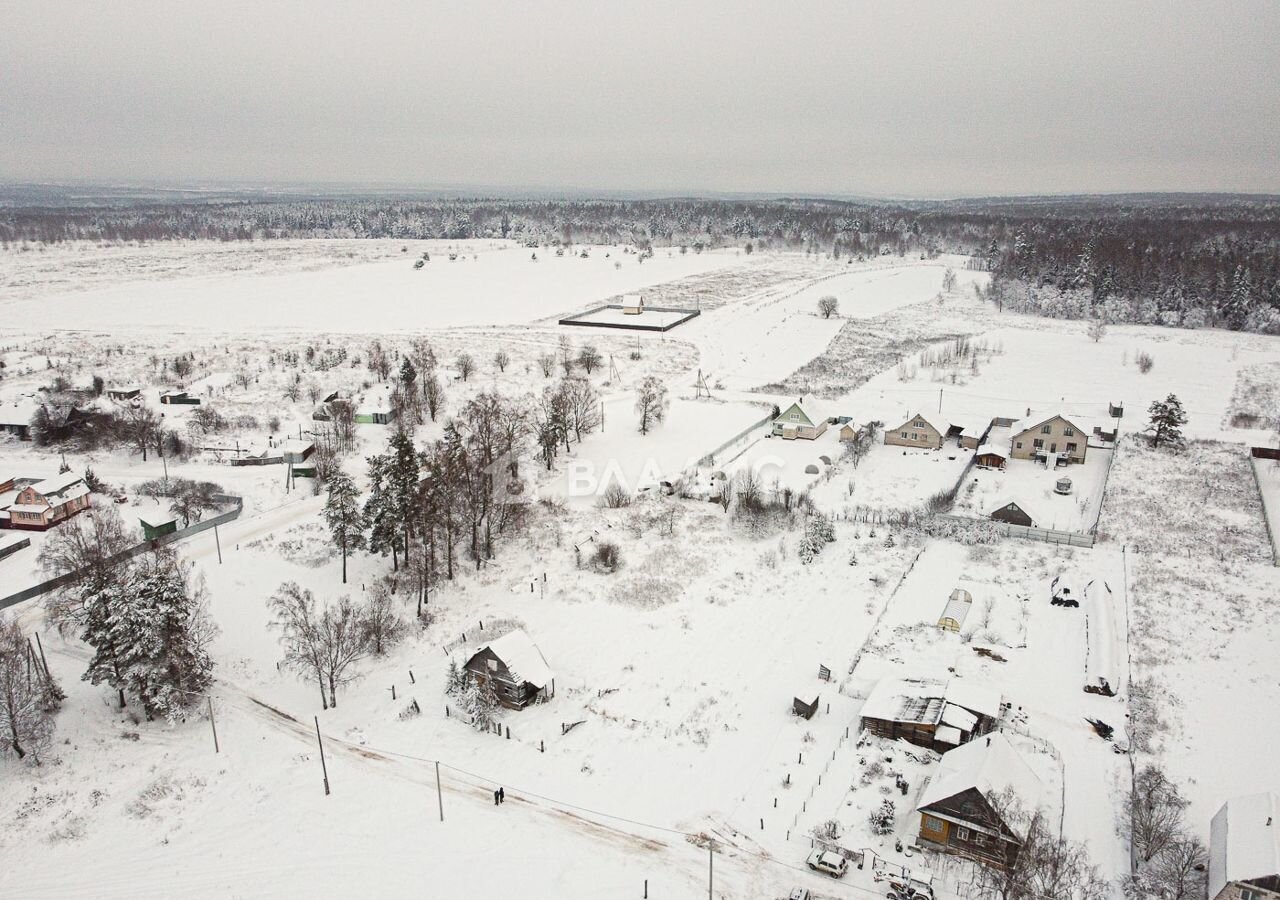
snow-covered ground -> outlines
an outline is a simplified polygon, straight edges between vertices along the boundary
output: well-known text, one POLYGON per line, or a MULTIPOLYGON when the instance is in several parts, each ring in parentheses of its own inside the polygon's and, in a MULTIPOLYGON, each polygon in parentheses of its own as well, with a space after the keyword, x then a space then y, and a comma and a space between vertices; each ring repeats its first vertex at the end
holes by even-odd
POLYGON ((957 496, 956 511, 964 515, 985 516, 1012 500, 1031 512, 1038 528, 1087 533, 1097 522, 1113 450, 1101 447, 1087 449, 1084 463, 1052 469, 1033 461, 1009 459, 1004 469, 972 468, 957 496), (1058 493, 1057 486, 1061 478, 1070 478, 1070 493, 1058 493))
MULTIPOLYGON (((311 428, 312 392, 384 390, 365 364, 373 334, 392 355, 408 351, 407 331, 430 338, 445 372, 466 352, 479 364, 466 383, 445 374, 445 415, 415 430, 419 445, 440 436, 444 420, 483 389, 530 399, 556 380, 541 373, 539 357, 592 343, 606 359, 589 377, 603 398, 604 428, 573 442, 548 471, 528 461, 539 497, 522 532, 500 537, 496 560, 478 569, 468 560, 430 598, 434 621, 384 657, 367 661, 335 710, 317 708, 314 686, 283 672, 266 602, 283 580, 296 580, 325 600, 360 595, 391 569, 388 558, 355 554, 346 586, 309 485, 287 494, 280 469, 172 463, 171 474, 216 481, 246 500, 244 515, 221 530, 222 563, 211 533, 179 545, 205 580, 220 629, 213 701, 221 753, 204 712, 177 726, 142 721, 80 678, 89 649, 48 629, 37 602, 12 611, 38 633, 69 698, 57 721, 56 759, 37 769, 0 758, 0 855, 40 862, 0 868, 0 894, 27 897, 342 895, 419 895, 634 896, 705 896, 708 835, 714 839, 717 896, 775 899, 800 884, 827 898, 883 895, 866 870, 835 883, 804 869, 810 829, 831 818, 843 824, 845 845, 938 873, 942 899, 956 898, 965 867, 939 857, 898 854, 919 827, 913 804, 938 767, 932 753, 859 739, 859 709, 880 677, 953 677, 999 690, 1011 707, 1004 724, 1045 785, 1047 810, 1111 878, 1128 871, 1128 847, 1117 827, 1131 763, 1115 745, 1165 763, 1192 800, 1190 824, 1201 830, 1222 798, 1256 789, 1280 735, 1265 714, 1250 719, 1260 740, 1238 741, 1237 711, 1280 705, 1269 602, 1279 590, 1245 449, 1238 443, 1195 444, 1178 456, 1136 442, 1149 401, 1176 392, 1189 409, 1193 436, 1256 439, 1228 421, 1239 374, 1280 357, 1275 338, 1117 327, 1095 344, 1078 324, 1002 315, 964 295, 973 279, 957 260, 838 262, 798 254, 666 253, 645 261, 593 247, 589 260, 485 242, 465 249, 430 246, 431 262, 411 268, 426 247, 357 244, 354 257, 310 246, 290 258, 286 246, 139 248, 133 259, 113 248, 73 287, 74 247, 56 251, 67 265, 32 266, 0 299, 8 313, 0 400, 32 397, 54 374, 141 384, 153 404, 179 353, 193 356, 188 386, 238 424, 223 437, 257 442, 311 428), (970 450, 913 451, 876 443, 855 468, 832 426, 818 441, 783 441, 749 428, 809 384, 823 388, 822 412, 896 424, 918 409, 977 423, 1047 407, 1096 420, 1112 400, 1126 405, 1095 550, 1010 540, 975 547, 877 523, 955 486, 970 450), (602 509, 596 494, 608 474, 630 489, 681 472, 744 431, 712 468, 764 467, 835 515, 835 541, 802 566, 796 529, 751 534, 715 503, 652 495, 621 509, 602 509), (444 711, 447 666, 512 627, 524 627, 557 675, 554 701, 501 717, 511 737, 481 734, 444 711), (704 314, 664 337, 556 327, 546 319, 642 288, 664 306, 702 305, 704 314), (1109 584, 1113 630, 1085 625, 1094 611, 1050 606, 1047 583, 1058 573, 1109 584), (1116 698, 1084 693, 1088 659, 1100 632, 1126 671, 1116 698), (636 432, 634 386, 649 374, 667 383, 671 408, 647 436, 636 432), (983 345, 976 364, 930 366, 940 336, 965 333, 983 345), (939 630, 937 618, 957 586, 975 598, 959 634, 939 630), (598 540, 616 542, 623 563, 609 575, 579 563, 598 540), (873 836, 866 815, 887 796, 897 804, 893 832, 873 836), (792 698, 819 696, 819 713, 808 722, 790 715, 792 698), (324 737, 332 795, 323 795, 315 719, 324 737), (840 318, 821 319, 815 300, 830 292, 840 299, 840 318), (960 289, 936 301, 947 264, 961 276, 960 289), (1096 736, 1086 716, 1115 725, 1114 745, 1096 736), (440 760, 445 821, 440 823, 434 761, 440 760), (1132 362, 1140 348, 1156 359, 1145 375, 1132 362), (699 369, 714 396, 695 400, 699 369), (502 785, 510 802, 495 808, 491 791, 502 785), (190 252, 196 277, 174 270, 190 252)), ((122 450, 66 456, 126 490, 164 470, 122 450)), ((1057 474, 1011 461, 1005 473, 982 472, 960 509, 1011 486, 1043 493, 1057 474)), ((1091 449, 1066 503, 1081 528, 1093 523, 1108 453, 1091 449)), ((62 454, 4 439, 0 471, 56 472, 62 454)), ((366 424, 346 465, 359 480, 391 429, 366 424)), ((34 547, 0 562, 0 582, 34 578, 34 547)), ((168 422, 185 430, 192 409, 163 407, 168 422)))

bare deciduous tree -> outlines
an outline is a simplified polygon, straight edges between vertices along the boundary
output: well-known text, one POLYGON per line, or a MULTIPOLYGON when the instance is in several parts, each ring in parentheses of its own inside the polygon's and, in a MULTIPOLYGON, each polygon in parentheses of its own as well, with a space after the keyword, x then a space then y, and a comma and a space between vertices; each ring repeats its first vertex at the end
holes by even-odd
POLYGON ((662 421, 669 403, 666 386, 661 380, 654 376, 648 376, 640 384, 637 390, 637 396, 635 410, 639 417, 639 429, 642 434, 646 434, 654 424, 662 421))
POLYGON ((462 353, 457 358, 455 364, 462 381, 466 382, 475 369, 475 362, 473 357, 467 353, 462 353))
POLYGON ((1128 822, 1132 841, 1141 861, 1149 862, 1177 839, 1182 832, 1183 816, 1187 803, 1181 796, 1177 787, 1159 766, 1148 765, 1137 773, 1128 814, 1128 822))
POLYGON ((591 344, 585 344, 580 349, 577 361, 589 376, 594 370, 602 365, 602 358, 597 348, 591 344))
POLYGON ((11 752, 38 765, 50 744, 53 731, 53 715, 64 696, 48 672, 37 659, 17 623, 0 614, 0 752, 11 752))
POLYGON ((819 312, 824 319, 828 319, 838 311, 838 301, 836 297, 832 295, 827 295, 820 298, 817 305, 819 312))
POLYGON ((322 704, 326 709, 336 707, 337 688, 347 685, 357 677, 353 666, 368 654, 369 646, 361 612, 346 595, 318 612, 312 592, 302 588, 294 582, 285 582, 269 601, 273 616, 272 626, 279 630, 285 651, 285 664, 300 674, 316 678, 321 690, 322 704))
POLYGON ((494 355, 493 360, 500 372, 505 372, 506 367, 510 364, 510 357, 506 350, 498 350, 494 355))

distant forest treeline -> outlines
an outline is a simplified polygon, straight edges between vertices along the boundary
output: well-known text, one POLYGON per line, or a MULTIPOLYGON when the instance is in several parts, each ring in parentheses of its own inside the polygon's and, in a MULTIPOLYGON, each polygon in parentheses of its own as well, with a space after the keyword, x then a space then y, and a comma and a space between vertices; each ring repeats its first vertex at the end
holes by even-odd
POLYGON ((1171 195, 1118 196, 893 202, 784 199, 754 201, 703 199, 631 200, 568 200, 335 198, 126 200, 32 203, 34 198, 0 207, 0 243, 6 245, 71 241, 260 240, 284 238, 509 239, 535 244, 628 243, 638 247, 685 246, 695 250, 731 246, 754 250, 801 249, 843 258, 884 254, 929 255, 944 252, 968 254, 995 273, 989 298, 1007 308, 1048 316, 1193 327, 1208 325, 1280 334, 1280 198, 1265 196, 1171 195))

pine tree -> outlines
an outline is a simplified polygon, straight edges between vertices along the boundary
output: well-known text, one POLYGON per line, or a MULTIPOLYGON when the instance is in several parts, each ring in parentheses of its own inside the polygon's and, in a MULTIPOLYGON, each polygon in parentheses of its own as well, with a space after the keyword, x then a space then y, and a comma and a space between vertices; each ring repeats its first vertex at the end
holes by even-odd
POLYGON ((1219 311, 1221 319, 1231 330, 1240 330, 1245 326, 1253 307, 1253 291, 1251 273, 1241 265, 1236 267, 1230 290, 1219 311))
POLYGON ((385 556, 389 551, 393 558, 393 571, 398 570, 397 521, 389 492, 387 488, 389 458, 384 455, 368 457, 371 488, 363 510, 365 525, 368 531, 368 549, 385 556))
POLYGON ((359 496, 354 480, 345 472, 339 469, 330 476, 328 483, 328 495, 323 514, 335 544, 339 547, 342 558, 342 583, 347 583, 347 559, 350 552, 365 547, 364 521, 359 505, 359 496))
POLYGON ((1180 428, 1188 420, 1180 402, 1174 394, 1169 394, 1165 401, 1154 401, 1149 408, 1150 418, 1149 432, 1154 446, 1158 447, 1162 444, 1178 446, 1185 442, 1180 428))
POLYGON ((409 547, 408 541, 416 508, 420 473, 418 455, 409 434, 401 430, 392 435, 388 448, 385 486, 390 511, 395 520, 398 534, 403 543, 404 557, 407 564, 409 547))
POLYGON ((161 556, 134 570, 123 584, 100 592, 94 597, 84 639, 97 651, 84 677, 95 684, 105 681, 122 692, 128 691, 139 698, 148 717, 161 715, 172 721, 182 717, 192 698, 204 692, 212 680, 213 662, 206 649, 217 632, 205 609, 203 591, 189 582, 188 572, 174 556, 161 556))

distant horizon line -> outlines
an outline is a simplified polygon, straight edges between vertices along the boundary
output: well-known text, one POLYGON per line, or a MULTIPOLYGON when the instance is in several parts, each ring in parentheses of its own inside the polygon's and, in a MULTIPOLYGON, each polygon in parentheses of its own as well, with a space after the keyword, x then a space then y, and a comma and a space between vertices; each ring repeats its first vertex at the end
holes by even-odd
POLYGON ((704 188, 617 188, 499 184, 418 183, 380 180, 363 181, 195 178, 173 179, 104 178, 82 177, 20 178, 0 176, 0 192, 17 189, 46 190, 63 189, 192 194, 238 193, 300 195, 330 193, 435 196, 447 196, 457 199, 522 199, 695 200, 783 200, 888 203, 932 203, 1053 199, 1149 197, 1199 197, 1280 200, 1280 191, 1249 191, 1210 189, 1155 189, 1032 191, 1001 193, 883 193, 871 191, 832 191, 720 190, 704 188))

